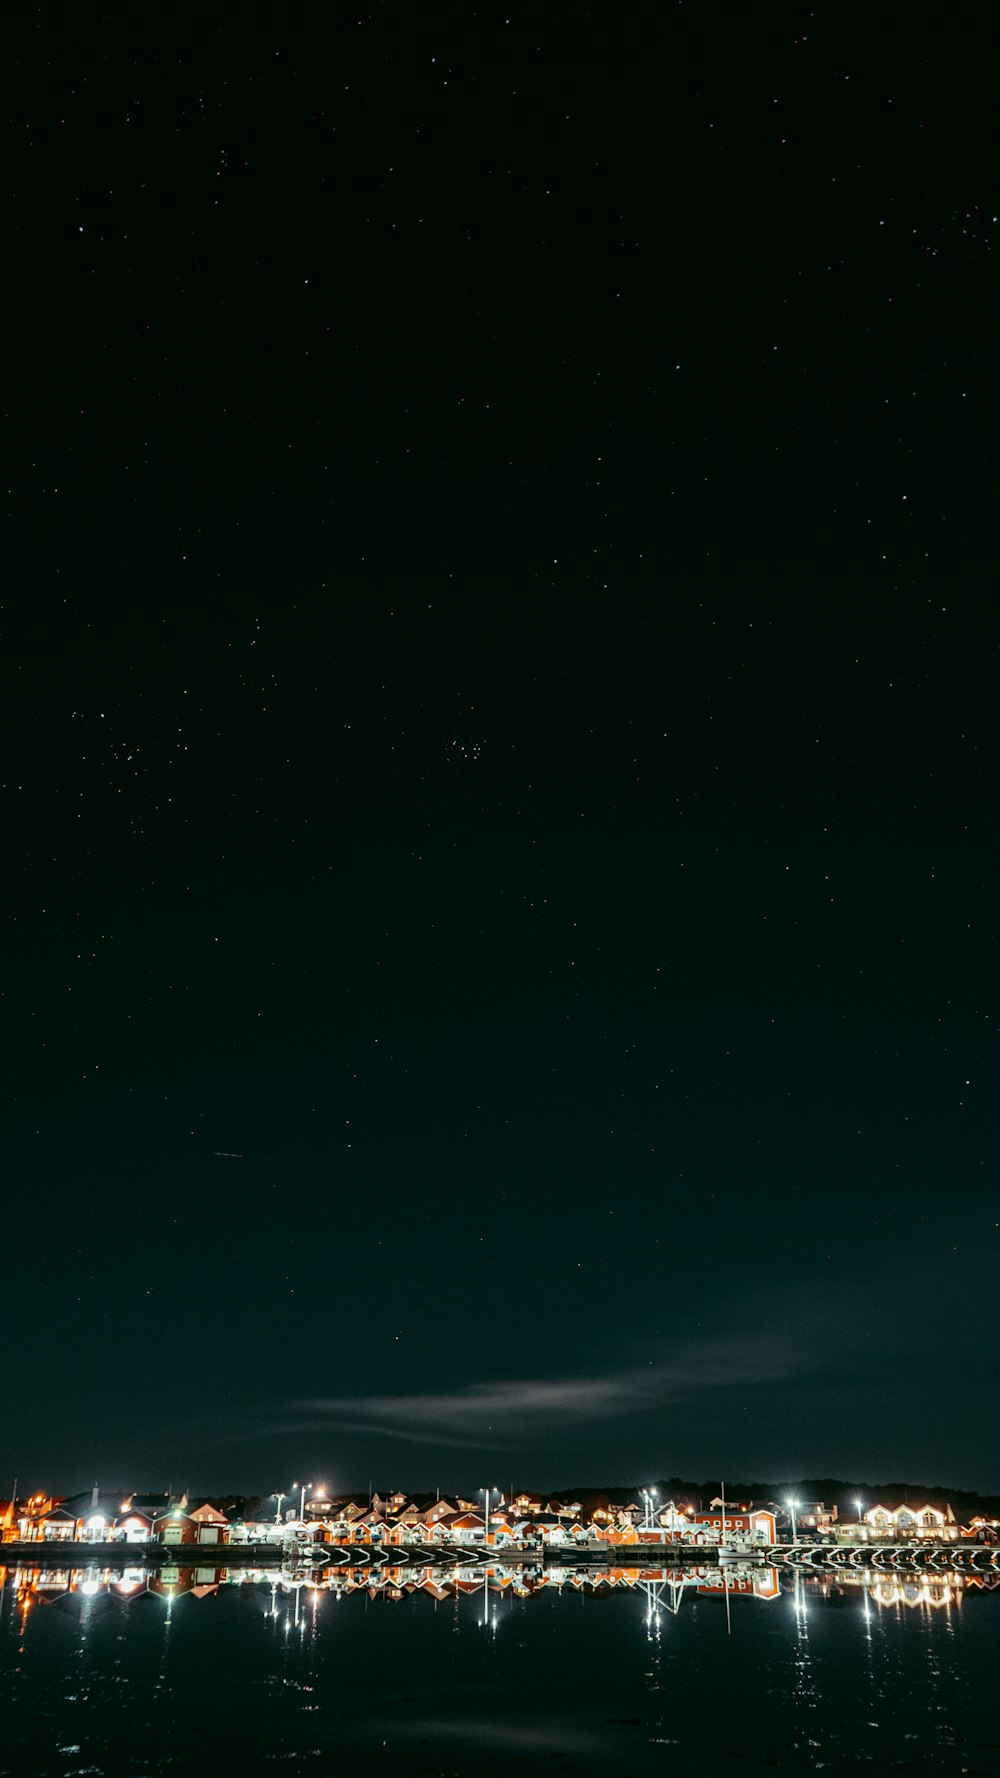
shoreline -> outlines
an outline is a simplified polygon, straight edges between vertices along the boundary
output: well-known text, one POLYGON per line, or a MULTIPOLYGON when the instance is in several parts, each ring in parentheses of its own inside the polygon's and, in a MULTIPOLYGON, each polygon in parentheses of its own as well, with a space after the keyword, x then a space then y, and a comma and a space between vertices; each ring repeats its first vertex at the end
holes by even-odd
MULTIPOLYGON (((279 1543, 166 1545, 159 1543, 12 1542, 0 1545, 0 1566, 140 1568, 196 1567, 276 1569, 290 1567, 328 1572, 347 1567, 557 1567, 682 1568, 720 1566, 719 1546, 682 1545, 675 1543, 573 1547, 553 1545, 538 1548, 441 1545, 432 1547, 329 1544, 283 1546, 279 1543)), ((859 1544, 817 1545, 800 1543, 734 1552, 729 1558, 742 1565, 760 1566, 877 1568, 902 1565, 930 1573, 947 1566, 1000 1568, 1000 1549, 977 1543, 898 1545, 859 1544), (977 1554, 986 1561, 973 1562, 977 1554)))
MULTIPOLYGON (((57 1542, 19 1542, 0 1545, 0 1565, 63 1567, 83 1565, 157 1568, 168 1566, 280 1567, 289 1564, 327 1569, 366 1564, 373 1567, 414 1566, 447 1567, 459 1564, 495 1567, 552 1565, 580 1567, 596 1564, 620 1567, 718 1565, 718 1547, 669 1544, 590 1546, 499 1547, 444 1545, 427 1546, 415 1545, 327 1544, 283 1546, 279 1543, 233 1544, 90 1543, 61 1541, 57 1542)), ((770 1559, 767 1549, 747 1550, 745 1560, 757 1563, 770 1559)))

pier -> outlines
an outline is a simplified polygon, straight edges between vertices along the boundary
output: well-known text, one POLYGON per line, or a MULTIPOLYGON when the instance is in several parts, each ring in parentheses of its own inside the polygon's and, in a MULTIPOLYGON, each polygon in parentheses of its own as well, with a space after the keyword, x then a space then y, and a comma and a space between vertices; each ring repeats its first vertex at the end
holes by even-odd
MULTIPOLYGON (((329 1570, 358 1566, 369 1568, 536 1567, 637 1569, 652 1567, 675 1570, 719 1564, 719 1546, 660 1543, 573 1546, 568 1544, 486 1546, 482 1544, 396 1545, 315 1543, 305 1538, 253 1543, 186 1544, 47 1541, 12 1542, 0 1545, 0 1565, 58 1569, 92 1566, 153 1569, 216 1566, 268 1570, 293 1567, 329 1570)), ((802 1543, 727 1549, 727 1558, 743 1564, 830 1572, 840 1570, 1000 1573, 1000 1547, 978 1543, 836 1544, 802 1543)))

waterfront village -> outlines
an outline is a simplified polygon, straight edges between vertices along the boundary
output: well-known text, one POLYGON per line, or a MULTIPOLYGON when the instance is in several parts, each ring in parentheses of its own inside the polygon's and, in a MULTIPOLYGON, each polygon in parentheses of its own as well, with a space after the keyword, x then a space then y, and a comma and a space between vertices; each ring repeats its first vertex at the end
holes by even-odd
POLYGON ((998 1542, 998 1520, 978 1514, 962 1525, 947 1500, 854 1502, 854 1516, 845 1516, 836 1504, 790 1497, 782 1500, 725 1499, 721 1494, 700 1502, 663 1499, 657 1489, 640 1489, 633 1495, 595 1494, 582 1498, 548 1497, 531 1492, 482 1490, 477 1498, 375 1491, 333 1497, 319 1484, 298 1484, 267 1498, 189 1496, 188 1492, 120 1493, 94 1488, 70 1497, 41 1492, 0 1501, 0 1539, 5 1543, 129 1544, 239 1546, 289 1542, 427 1550, 475 1547, 529 1549, 674 1544, 692 1548, 732 1544, 761 1549, 808 1539, 813 1542, 998 1542))

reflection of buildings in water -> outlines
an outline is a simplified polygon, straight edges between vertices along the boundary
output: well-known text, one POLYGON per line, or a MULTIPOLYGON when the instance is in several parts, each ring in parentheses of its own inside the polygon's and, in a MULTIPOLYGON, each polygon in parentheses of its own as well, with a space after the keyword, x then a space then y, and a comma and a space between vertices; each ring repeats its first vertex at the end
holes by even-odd
POLYGON ((887 1607, 899 1606, 941 1608, 961 1605, 963 1594, 962 1576, 956 1575, 948 1582, 945 1577, 879 1578, 870 1591, 870 1598, 880 1606, 887 1607))
POLYGON ((841 1570, 836 1573, 820 1571, 813 1575, 802 1575, 802 1583, 807 1593, 818 1595, 829 1603, 847 1603, 859 1599, 882 1608, 919 1607, 935 1609, 960 1607, 966 1592, 979 1584, 982 1590, 993 1590, 1000 1585, 1000 1575, 973 1576, 953 1571, 935 1573, 880 1573, 874 1570, 860 1569, 855 1571, 841 1570))
POLYGON ((979 1591, 985 1592, 994 1591, 1000 1591, 1000 1572, 994 1571, 983 1572, 975 1571, 962 1576, 963 1585, 966 1592, 979 1591))
POLYGON ((686 1592, 694 1592, 696 1596, 724 1600, 728 1609, 732 1601, 749 1598, 767 1601, 777 1598, 781 1590, 780 1576, 776 1566, 719 1569, 719 1566, 697 1567, 681 1570, 628 1570, 629 1578, 626 1584, 639 1589, 646 1598, 647 1632, 657 1640, 661 1614, 677 1615, 686 1592))
POLYGON ((698 1594, 716 1598, 725 1592, 733 1601, 745 1596, 770 1601, 780 1594, 780 1578, 776 1567, 768 1566, 741 1571, 733 1568, 707 1570, 706 1578, 698 1584, 698 1594))
POLYGON ((154 1595, 171 1601, 175 1598, 192 1590, 194 1583, 194 1572, 190 1567, 168 1564, 151 1574, 149 1581, 149 1591, 154 1595))
POLYGON ((485 1623, 503 1597, 526 1599, 552 1591, 609 1600, 617 1594, 636 1594, 645 1599, 647 1622, 658 1622, 662 1614, 676 1615, 686 1594, 735 1603, 749 1598, 767 1603, 792 1590, 803 1607, 808 1597, 832 1604, 864 1603, 865 1608, 945 1610, 961 1606, 968 1592, 1000 1591, 1000 1573, 880 1573, 865 1569, 787 1573, 774 1566, 735 1566, 724 1571, 713 1564, 678 1569, 648 1566, 494 1568, 472 1563, 443 1568, 430 1565, 354 1566, 317 1575, 280 1575, 255 1569, 167 1565, 154 1572, 135 1567, 62 1569, 26 1565, 0 1571, 0 1586, 25 1614, 33 1605, 58 1606, 86 1622, 94 1611, 147 1598, 171 1605, 189 1598, 197 1603, 231 1586, 271 1587, 273 1616, 277 1594, 295 1602, 295 1622, 300 1621, 300 1604, 311 1606, 313 1618, 323 1596, 363 1595, 367 1600, 397 1603, 415 1595, 428 1598, 435 1604, 479 1596, 485 1623))
POLYGON ((19 1604, 51 1604, 70 1598, 82 1602, 100 1600, 128 1602, 146 1596, 170 1601, 188 1593, 202 1598, 231 1580, 230 1570, 222 1568, 183 1568, 167 1565, 152 1571, 137 1567, 115 1568, 90 1566, 72 1569, 20 1565, 8 1570, 0 1569, 0 1587, 9 1583, 19 1604))
POLYGON ((541 1593, 570 1591, 604 1597, 636 1591, 663 1600, 670 1594, 672 1610, 686 1590, 706 1596, 721 1596, 724 1588, 732 1598, 774 1598, 780 1590, 778 1571, 769 1567, 730 1571, 724 1576, 716 1566, 699 1566, 683 1570, 648 1567, 568 1568, 496 1569, 470 1563, 443 1569, 430 1563, 422 1567, 356 1565, 317 1576, 280 1576, 260 1570, 163 1564, 159 1570, 95 1568, 61 1569, 23 1566, 0 1572, 0 1586, 8 1579, 14 1596, 22 1603, 47 1603, 62 1598, 127 1602, 143 1596, 170 1603, 187 1597, 199 1602, 227 1586, 269 1586, 273 1593, 296 1594, 303 1588, 314 1606, 322 1595, 348 1596, 356 1594, 395 1602, 416 1594, 438 1601, 476 1596, 530 1598, 541 1593))
POLYGON ((130 1598, 147 1590, 149 1575, 144 1569, 130 1568, 115 1574, 111 1581, 111 1588, 119 1596, 123 1598, 130 1598))

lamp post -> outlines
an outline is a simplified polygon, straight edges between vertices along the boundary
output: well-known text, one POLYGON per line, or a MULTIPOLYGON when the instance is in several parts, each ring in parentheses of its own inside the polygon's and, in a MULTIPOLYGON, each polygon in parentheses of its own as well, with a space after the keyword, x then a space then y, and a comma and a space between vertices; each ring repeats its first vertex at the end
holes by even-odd
MULTIPOLYGON (((488 1571, 484 1565, 483 1578, 484 1596, 482 1626, 486 1627, 491 1623, 489 1604, 489 1578, 488 1571)), ((489 1486, 481 1490, 485 1498, 485 1514, 484 1547, 489 1540, 490 1508, 490 1500, 493 1493, 499 1494, 499 1491, 489 1486)), ((495 1608, 492 1620, 492 1627, 495 1633, 496 1625, 495 1608)))
POLYGON ((293 1490, 297 1487, 300 1491, 300 1509, 299 1518, 300 1522, 304 1522, 304 1503, 306 1490, 312 1487, 312 1483, 292 1483, 293 1490))
POLYGON ((863 1503, 860 1498, 855 1501, 857 1510, 858 1520, 858 1532, 860 1538, 863 1534, 862 1516, 863 1508, 863 1503))
POLYGON ((792 1543, 796 1543, 796 1528, 795 1513, 798 1502, 793 1499, 789 1499, 786 1503, 790 1511, 791 1517, 792 1543))
POLYGON ((276 1493, 275 1497, 277 1502, 275 1518, 275 1525, 280 1524, 281 1503, 285 1497, 287 1497, 285 1493, 276 1493))

